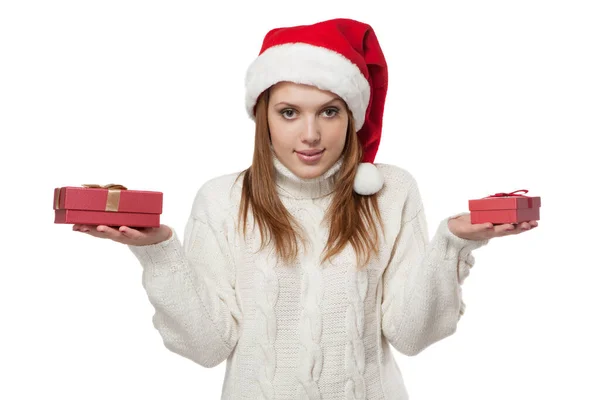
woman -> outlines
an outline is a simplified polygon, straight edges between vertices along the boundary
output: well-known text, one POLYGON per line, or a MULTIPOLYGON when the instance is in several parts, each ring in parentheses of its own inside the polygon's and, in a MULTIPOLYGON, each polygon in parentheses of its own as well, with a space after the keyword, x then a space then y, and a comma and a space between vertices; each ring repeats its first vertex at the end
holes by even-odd
POLYGON ((465 309, 460 288, 474 262, 472 251, 488 243, 490 238, 518 233, 538 224, 534 221, 515 228, 511 225, 470 224, 469 214, 463 213, 444 219, 430 242, 423 206, 415 178, 406 170, 389 164, 372 164, 380 141, 382 116, 387 89, 387 66, 373 29, 367 24, 347 19, 335 19, 310 25, 275 29, 267 33, 260 54, 247 71, 246 83, 246 109, 257 124, 253 162, 248 170, 211 179, 198 190, 182 242, 168 226, 150 229, 73 226, 77 230, 127 244, 143 266, 143 285, 156 312, 152 320, 168 349, 209 368, 228 360, 222 399, 408 399, 402 376, 390 351, 390 344, 404 355, 415 355, 432 344, 454 333, 465 309))

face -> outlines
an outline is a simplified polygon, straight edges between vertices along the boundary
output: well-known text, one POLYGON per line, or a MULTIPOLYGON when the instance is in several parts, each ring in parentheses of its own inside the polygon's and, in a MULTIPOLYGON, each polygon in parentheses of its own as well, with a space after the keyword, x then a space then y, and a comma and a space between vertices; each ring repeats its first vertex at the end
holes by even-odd
POLYGON ((281 82, 271 88, 268 109, 268 121, 272 144, 276 155, 281 162, 297 176, 305 179, 317 177, 323 174, 341 157, 346 138, 349 115, 343 100, 333 93, 321 90, 313 86, 285 82, 281 82), (301 153, 321 152, 314 156, 306 156, 301 153))

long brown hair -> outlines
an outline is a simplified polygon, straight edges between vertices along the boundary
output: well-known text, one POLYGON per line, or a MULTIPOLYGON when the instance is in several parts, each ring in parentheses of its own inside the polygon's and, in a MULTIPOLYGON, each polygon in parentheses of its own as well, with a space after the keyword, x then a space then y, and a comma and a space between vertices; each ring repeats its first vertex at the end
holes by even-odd
MULTIPOLYGON (((297 232, 304 231, 302 227, 288 211, 277 194, 275 184, 275 173, 271 156, 270 134, 267 116, 270 90, 266 90, 257 101, 255 123, 255 145, 252 165, 238 175, 237 180, 243 175, 243 181, 240 206, 238 216, 239 225, 243 225, 243 234, 246 235, 246 223, 249 207, 253 209, 254 223, 258 222, 261 235, 261 250, 274 239, 277 256, 290 264, 298 255, 298 236, 306 246, 306 236, 297 232), (267 230, 271 234, 267 243, 265 236, 267 230)), ((330 258, 341 252, 349 241, 357 255, 357 263, 361 269, 369 262, 372 256, 377 254, 379 246, 379 237, 374 216, 383 224, 378 204, 377 193, 370 195, 360 195, 353 191, 353 183, 363 152, 357 137, 351 112, 346 105, 349 117, 349 121, 345 144, 342 155, 343 159, 341 168, 335 184, 332 200, 325 215, 329 225, 329 236, 321 262, 330 258)))

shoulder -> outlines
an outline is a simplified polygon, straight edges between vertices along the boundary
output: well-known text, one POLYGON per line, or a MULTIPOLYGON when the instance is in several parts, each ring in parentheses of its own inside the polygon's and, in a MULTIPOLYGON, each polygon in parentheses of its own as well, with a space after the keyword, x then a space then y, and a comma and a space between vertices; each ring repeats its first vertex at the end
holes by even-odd
POLYGON ((208 214, 213 217, 220 215, 222 216, 237 209, 239 205, 244 172, 238 172, 226 174, 214 177, 203 183, 197 191, 194 199, 192 212, 195 216, 208 214))
POLYGON ((415 189, 418 189, 417 181, 413 174, 406 168, 391 164, 381 163, 374 163, 374 164, 382 174, 384 179, 384 186, 382 190, 386 192, 393 192, 394 194, 398 194, 398 192, 405 192, 407 193, 415 189))
POLYGON ((395 165, 382 163, 380 164, 375 164, 382 173, 384 180, 384 186, 379 194, 378 199, 384 211, 389 213, 394 214, 394 210, 398 210, 404 217, 409 218, 417 214, 422 209, 423 205, 419 187, 416 178, 408 169, 395 165))

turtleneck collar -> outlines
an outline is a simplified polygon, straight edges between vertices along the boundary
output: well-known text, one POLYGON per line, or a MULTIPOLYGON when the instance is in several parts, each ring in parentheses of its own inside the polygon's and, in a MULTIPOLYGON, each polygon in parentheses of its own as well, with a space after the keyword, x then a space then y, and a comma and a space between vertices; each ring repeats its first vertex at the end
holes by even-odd
POLYGON ((297 199, 317 198, 326 196, 332 193, 334 190, 336 180, 339 174, 343 160, 341 156, 327 171, 318 177, 306 179, 298 177, 279 160, 271 146, 271 153, 273 157, 273 161, 275 172, 275 180, 277 191, 280 195, 297 199))

